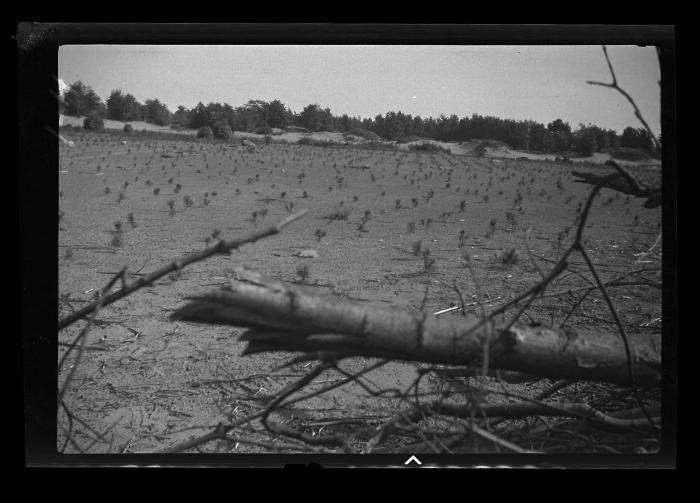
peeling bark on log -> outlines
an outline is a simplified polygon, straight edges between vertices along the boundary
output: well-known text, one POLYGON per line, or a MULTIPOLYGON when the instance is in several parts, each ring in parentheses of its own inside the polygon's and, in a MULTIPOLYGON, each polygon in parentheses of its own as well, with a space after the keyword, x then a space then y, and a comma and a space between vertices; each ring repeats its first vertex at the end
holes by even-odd
POLYGON ((489 367, 553 378, 602 381, 624 385, 657 383, 660 377, 660 341, 637 337, 631 340, 635 384, 631 380, 622 342, 617 334, 578 333, 570 330, 516 323, 508 329, 490 326, 473 317, 437 317, 428 313, 417 313, 400 308, 360 303, 317 294, 297 286, 286 285, 244 269, 237 269, 240 281, 232 281, 229 287, 187 299, 192 301, 171 315, 171 319, 192 322, 229 325, 250 328, 241 338, 249 343, 244 354, 272 351, 305 352, 319 359, 355 356, 375 357, 456 365, 474 365, 481 361, 485 337, 489 340, 489 367))

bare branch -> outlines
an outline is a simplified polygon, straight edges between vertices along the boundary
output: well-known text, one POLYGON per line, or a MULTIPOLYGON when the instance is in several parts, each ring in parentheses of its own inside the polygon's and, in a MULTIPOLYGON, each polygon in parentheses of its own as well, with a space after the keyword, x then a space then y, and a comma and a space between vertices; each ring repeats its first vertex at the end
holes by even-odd
POLYGON ((217 244, 198 253, 187 255, 175 260, 151 273, 141 277, 118 291, 110 294, 67 316, 58 322, 58 330, 65 328, 95 310, 98 305, 106 306, 129 295, 142 287, 151 285, 155 281, 174 271, 181 270, 188 265, 201 261, 216 254, 227 253, 245 244, 254 242, 261 239, 278 233, 288 225, 305 215, 308 210, 303 210, 288 217, 282 221, 263 230, 255 232, 245 237, 228 241, 221 240, 217 244))
POLYGON ((607 51, 607 48, 604 44, 603 50, 612 78, 612 83, 606 83, 594 81, 587 81, 588 84, 611 88, 616 90, 626 98, 633 107, 635 115, 645 128, 652 139, 656 148, 659 149, 661 148, 660 144, 656 136, 651 129, 641 113, 641 112, 633 98, 623 89, 618 85, 614 70, 607 51))

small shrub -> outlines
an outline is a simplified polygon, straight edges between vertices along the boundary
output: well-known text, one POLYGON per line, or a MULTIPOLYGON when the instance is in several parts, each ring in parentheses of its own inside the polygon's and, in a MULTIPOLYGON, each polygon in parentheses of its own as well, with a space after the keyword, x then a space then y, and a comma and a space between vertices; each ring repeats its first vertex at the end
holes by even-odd
POLYGON ((509 267, 518 263, 519 257, 516 249, 511 247, 495 255, 495 261, 505 266, 509 267))
POLYGON ((461 230, 458 237, 458 241, 459 247, 460 249, 464 248, 464 246, 466 242, 467 237, 464 230, 461 230))
POLYGON ((127 124, 124 125, 123 130, 124 133, 129 134, 133 133, 134 130, 132 125, 127 123, 127 124))
POLYGON ((435 261, 435 259, 431 257, 430 249, 426 249, 423 253, 424 261, 424 271, 427 272, 431 271, 434 267, 435 261))
POLYGON ((339 220, 343 221, 348 219, 351 210, 348 208, 337 208, 323 218, 330 220, 339 220))
POLYGON ((301 264, 297 267, 296 272, 302 282, 306 282, 306 281, 310 275, 310 269, 308 265, 306 264, 301 264))
POLYGON ((214 135, 213 129, 207 126, 204 126, 197 131, 197 138, 200 139, 210 140, 213 139, 214 135))
POLYGON ((216 122, 213 126, 212 132, 214 137, 228 142, 232 140, 234 136, 234 133, 229 124, 226 120, 221 120, 216 122))
POLYGON ((422 246, 422 242, 419 240, 412 242, 412 252, 414 256, 419 256, 421 252, 422 246))
POLYGON ((92 131, 104 131, 104 119, 96 112, 94 111, 89 113, 83 122, 84 129, 92 131))

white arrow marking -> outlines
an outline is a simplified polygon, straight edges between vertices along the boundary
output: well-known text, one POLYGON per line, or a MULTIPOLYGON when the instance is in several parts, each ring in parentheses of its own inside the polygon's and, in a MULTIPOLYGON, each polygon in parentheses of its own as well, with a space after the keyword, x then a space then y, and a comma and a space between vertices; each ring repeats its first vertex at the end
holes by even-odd
POLYGON ((422 464, 415 455, 413 455, 403 464, 407 465, 412 461, 416 462, 418 465, 422 465, 422 464))

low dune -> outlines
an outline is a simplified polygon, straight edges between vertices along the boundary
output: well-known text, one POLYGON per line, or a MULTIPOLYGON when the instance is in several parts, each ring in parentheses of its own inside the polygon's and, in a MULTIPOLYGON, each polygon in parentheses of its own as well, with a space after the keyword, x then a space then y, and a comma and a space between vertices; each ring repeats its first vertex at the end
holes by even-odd
MULTIPOLYGON (((447 142, 413 136, 400 139, 396 141, 377 140, 367 134, 359 134, 323 131, 315 132, 306 132, 305 128, 291 127, 287 129, 272 128, 272 135, 277 142, 296 143, 305 138, 318 142, 359 145, 366 143, 383 143, 404 150, 410 150, 421 144, 431 144, 444 149, 455 155, 476 156, 480 155, 487 158, 522 159, 541 161, 554 161, 563 154, 547 154, 514 150, 504 142, 488 139, 475 139, 462 142, 447 142)), ((159 126, 140 121, 129 122, 135 131, 165 132, 192 136, 196 135, 196 130, 184 129, 172 129, 168 126, 159 126)), ((573 163, 584 163, 603 164, 612 157, 607 153, 598 152, 588 157, 569 157, 573 163)), ((647 158, 635 161, 615 158, 620 165, 661 167, 661 160, 647 158)), ((60 115, 61 125, 82 127, 84 118, 60 115)), ((264 141, 264 134, 235 131, 235 137, 260 142, 264 141)), ((121 121, 105 120, 105 129, 121 131, 126 123, 121 121)))

